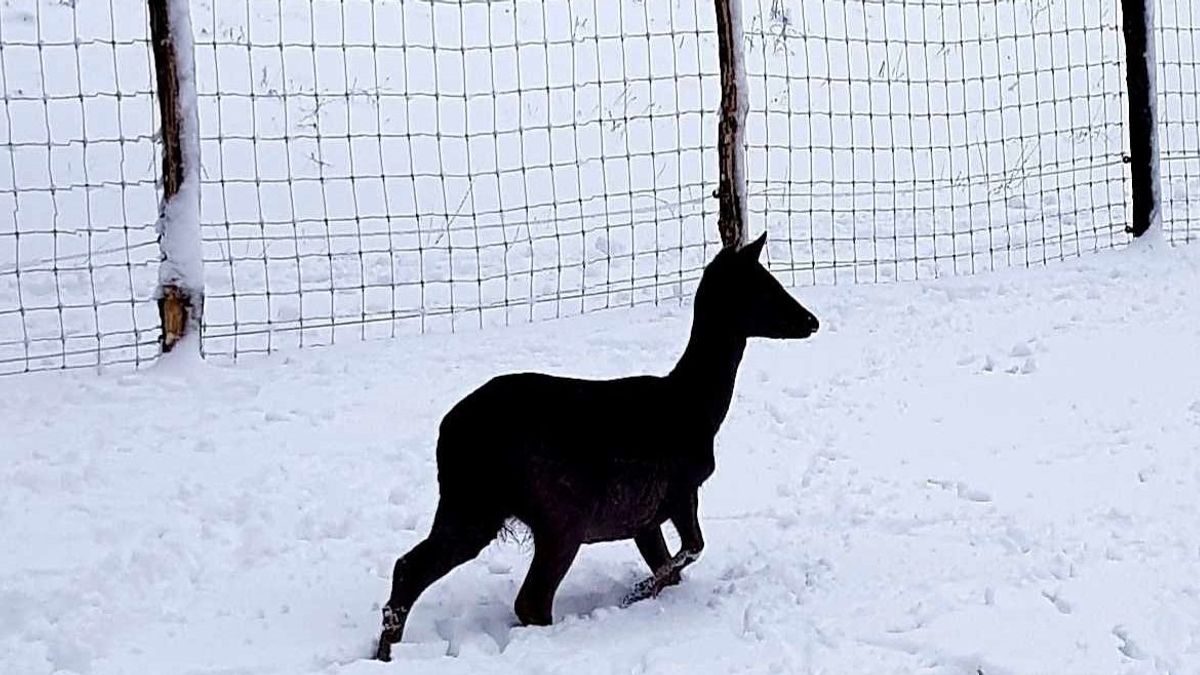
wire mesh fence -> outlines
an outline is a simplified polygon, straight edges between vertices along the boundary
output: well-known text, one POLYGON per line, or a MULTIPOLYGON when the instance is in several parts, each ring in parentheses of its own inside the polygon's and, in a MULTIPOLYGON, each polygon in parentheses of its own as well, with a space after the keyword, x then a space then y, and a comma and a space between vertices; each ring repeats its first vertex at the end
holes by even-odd
POLYGON ((795 283, 915 279, 1042 263, 1127 242, 1123 155, 1123 77, 1119 3, 940 1, 790 3, 761 1, 748 55, 753 84, 750 148, 756 211, 776 238, 786 237, 788 247, 772 246, 772 263, 795 270, 795 283))
POLYGON ((716 52, 707 48, 712 26, 696 22, 705 8, 656 3, 391 3, 377 2, 247 3, 218 1, 197 18, 203 150, 208 177, 203 203, 209 281, 205 349, 212 353, 264 350, 283 344, 324 344, 343 334, 356 337, 486 325, 558 316, 680 295, 680 284, 697 276, 710 238, 705 189, 712 179, 709 111, 715 111, 716 52))
POLYGON ((1157 13, 1159 74, 1158 78, 1163 212, 1163 224, 1166 235, 1172 242, 1185 242, 1200 238, 1200 7, 1189 0, 1159 0, 1157 13))
MULTIPOLYGON (((202 224, 207 291, 203 350, 214 356, 406 333, 468 329, 687 297, 716 246, 716 123, 720 97, 714 13, 710 0, 597 0, 396 2, 392 0, 192 0, 203 162, 202 224)), ((1128 198, 1119 0, 1087 6, 1062 0, 746 0, 745 58, 751 86, 747 134, 751 228, 769 230, 769 264, 792 284, 909 280, 1036 264, 1127 243, 1128 198)), ((143 0, 72 3, 15 0, 0 11, 7 165, 0 169, 0 252, 0 372, 143 361, 155 353, 155 111, 143 0)), ((1164 172, 1181 171, 1185 192, 1167 208, 1173 234, 1187 231, 1188 155, 1197 153, 1194 18, 1188 3, 1162 0, 1179 18, 1161 25, 1162 41, 1190 42, 1164 54, 1164 172)))
MULTIPOLYGON (((713 130, 719 97, 714 16, 708 2, 436 3, 230 3, 214 2, 199 44, 208 191, 205 218, 210 268, 207 351, 237 352, 434 327, 456 328, 563 315, 686 294, 716 240, 709 194, 716 185, 713 130)), ((1037 263, 1125 242, 1121 45, 1116 1, 1100 12, 1072 4, 899 2, 784 3, 748 2, 747 64, 752 86, 748 129, 751 211, 771 233, 770 263, 797 283, 909 279, 1037 263)))
POLYGON ((98 364, 137 363, 154 358, 158 318, 150 298, 156 277, 157 252, 154 225, 157 210, 153 98, 144 6, 132 2, 120 8, 106 3, 62 4, 11 2, 0 8, 0 81, 3 91, 0 137, 6 157, 0 159, 0 373, 98 364))

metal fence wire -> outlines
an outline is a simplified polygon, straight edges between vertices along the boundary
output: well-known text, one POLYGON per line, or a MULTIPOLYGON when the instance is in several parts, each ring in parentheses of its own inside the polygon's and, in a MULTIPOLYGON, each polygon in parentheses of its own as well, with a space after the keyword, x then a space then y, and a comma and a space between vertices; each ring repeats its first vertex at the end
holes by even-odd
POLYGON ((1164 230, 1171 241, 1179 243, 1200 239, 1200 6, 1191 0, 1158 0, 1157 19, 1157 48, 1159 64, 1158 78, 1163 212, 1164 230))
POLYGON ((3 89, 0 164, 0 373, 117 363, 135 364, 155 358, 158 319, 152 299, 158 255, 154 225, 157 215, 155 111, 145 8, 138 2, 53 3, 28 1, 0 6, 0 85, 3 89))
MULTIPOLYGON (((714 12, 710 0, 495 0, 192 0, 203 162, 202 219, 207 292, 203 349, 211 357, 418 332, 473 329, 686 297, 716 247, 716 127, 720 96, 714 12)), ((1120 0, 745 0, 745 57, 751 90, 747 134, 751 230, 769 232, 769 265, 795 285, 922 279, 1033 265, 1126 244, 1129 209, 1120 0)), ((138 362, 155 357, 157 122, 144 0, 13 0, 0 9, 0 74, 4 91, 0 203, 0 373, 138 362)), ((1177 242, 1195 237, 1193 203, 1200 205, 1200 11, 1184 0, 1159 0, 1165 228, 1177 242)))

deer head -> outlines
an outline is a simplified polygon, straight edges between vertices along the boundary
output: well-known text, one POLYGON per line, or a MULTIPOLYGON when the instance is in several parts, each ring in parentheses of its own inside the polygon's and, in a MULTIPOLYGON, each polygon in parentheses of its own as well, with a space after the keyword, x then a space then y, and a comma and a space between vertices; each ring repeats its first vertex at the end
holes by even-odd
POLYGON ((807 338, 818 330, 819 322, 816 317, 793 298, 759 261, 766 239, 765 233, 755 241, 739 249, 727 248, 721 251, 706 268, 697 291, 695 303, 695 327, 705 332, 729 335, 740 338, 761 337, 775 339, 796 339, 807 338))

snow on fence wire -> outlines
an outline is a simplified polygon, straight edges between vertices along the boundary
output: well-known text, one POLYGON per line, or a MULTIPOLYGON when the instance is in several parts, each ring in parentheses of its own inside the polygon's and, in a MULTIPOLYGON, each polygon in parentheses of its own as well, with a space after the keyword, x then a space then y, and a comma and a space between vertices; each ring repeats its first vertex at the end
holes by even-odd
MULTIPOLYGON (((202 223, 206 281, 204 352, 221 356, 403 333, 473 328, 686 297, 716 245, 716 130, 720 93, 712 0, 514 0, 191 0, 202 146, 202 223)), ((770 231, 770 265, 793 284, 907 280, 1035 264, 1125 244, 1129 211, 1120 0, 745 0, 745 60, 751 88, 747 134, 751 229, 770 231)), ((0 9, 0 53, 7 160, 0 165, 0 332, 0 373, 145 361, 156 356, 157 117, 144 0, 14 0, 0 9)), ((1196 11, 1185 0, 1161 0, 1165 60, 1165 170, 1185 183, 1167 211, 1172 236, 1187 238, 1188 175, 1197 175, 1196 11)))

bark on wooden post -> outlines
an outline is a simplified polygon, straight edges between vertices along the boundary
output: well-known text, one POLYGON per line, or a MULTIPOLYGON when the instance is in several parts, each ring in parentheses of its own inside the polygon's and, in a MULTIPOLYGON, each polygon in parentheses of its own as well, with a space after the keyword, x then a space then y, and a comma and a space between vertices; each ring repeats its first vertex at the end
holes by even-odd
POLYGON ((188 0, 148 0, 152 48, 155 64, 163 149, 162 178, 163 193, 157 225, 161 255, 158 287, 156 292, 162 331, 160 342, 163 352, 171 352, 180 341, 189 337, 198 351, 204 293, 199 211, 199 128, 197 116, 193 45, 188 0))
POLYGON ((743 61, 744 44, 741 0, 715 0, 721 77, 721 116, 718 128, 719 184, 716 194, 719 200, 719 231, 724 247, 739 247, 744 244, 747 221, 744 127, 748 104, 748 93, 743 61))
POLYGON ((1155 75, 1154 0, 1122 0, 1124 38, 1126 47, 1126 75, 1128 91, 1128 123, 1130 150, 1127 160, 1130 165, 1132 194, 1132 220, 1125 230, 1138 237, 1151 230, 1159 231, 1161 194, 1160 186, 1156 80, 1155 75))

